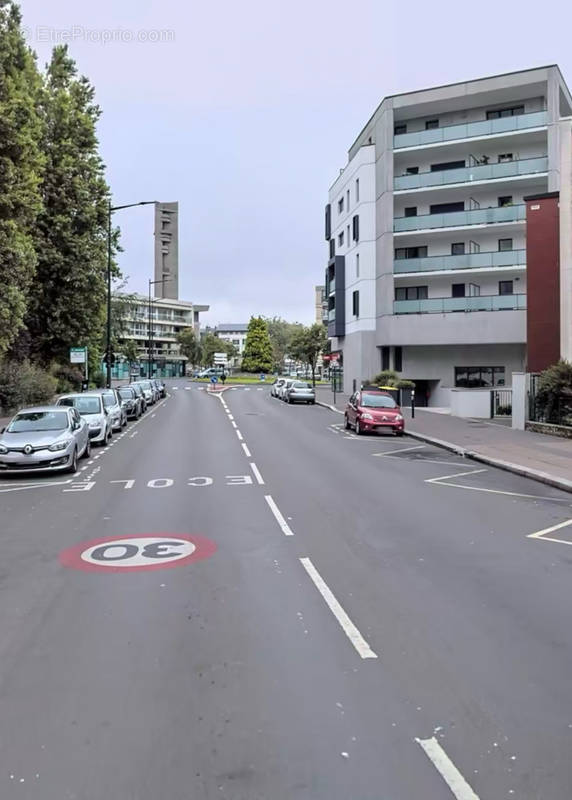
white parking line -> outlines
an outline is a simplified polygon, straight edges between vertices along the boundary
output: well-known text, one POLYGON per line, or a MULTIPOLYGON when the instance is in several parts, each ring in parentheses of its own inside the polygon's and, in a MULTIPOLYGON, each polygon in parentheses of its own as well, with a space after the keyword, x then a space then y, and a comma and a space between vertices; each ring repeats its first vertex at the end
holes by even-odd
MULTIPOLYGON (((473 470, 461 472, 444 476, 428 479, 424 482, 432 483, 444 481, 454 478, 473 474, 482 473, 488 471, 485 469, 476 469, 478 470, 473 470)), ((447 485, 446 483, 442 485, 447 485)))
POLYGON ((329 588, 309 558, 300 558, 301 563, 345 633, 362 659, 377 658, 377 654, 372 650, 359 631, 350 619, 329 588))
POLYGON ((287 523, 277 506, 273 499, 270 495, 266 495, 265 499, 276 519, 284 535, 289 536, 293 536, 294 534, 287 523))
POLYGON ((546 535, 561 529, 572 525, 572 519, 571 519, 528 535, 527 538, 534 538, 565 544, 572 545, 572 542, 567 542, 567 541, 549 537, 546 535))
POLYGON ((259 485, 264 485, 265 482, 259 470, 254 462, 250 462, 250 466, 255 477, 259 485))
POLYGON ((244 451, 246 456, 249 458, 251 457, 251 454, 246 444, 243 441, 242 445, 241 445, 244 451))
POLYGON ((446 783, 457 800, 480 800, 478 797, 443 749, 435 737, 424 740, 417 738, 415 741, 420 745, 443 779, 446 783))
POLYGON ((401 448, 394 450, 387 451, 382 453, 375 453, 371 456, 389 457, 396 453, 400 453, 420 450, 421 449, 426 449, 426 445, 419 445, 421 446, 416 446, 401 448))

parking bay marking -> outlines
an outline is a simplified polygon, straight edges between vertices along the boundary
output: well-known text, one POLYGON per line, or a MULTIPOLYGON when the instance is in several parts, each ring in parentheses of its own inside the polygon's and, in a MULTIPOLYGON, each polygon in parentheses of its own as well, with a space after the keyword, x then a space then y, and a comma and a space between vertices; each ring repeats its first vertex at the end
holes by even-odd
POLYGON ((572 542, 561 539, 555 537, 551 537, 547 535, 556 531, 572 525, 572 519, 571 519, 528 535, 527 538, 536 539, 569 545, 572 545, 572 542))
POLYGON ((421 747, 450 789, 452 793, 457 800, 479 800, 478 796, 473 790, 443 749, 435 737, 423 740, 418 738, 414 739, 421 747))
POLYGON ((560 498, 548 497, 544 495, 536 495, 493 489, 482 487, 472 486, 450 482, 449 479, 487 472, 487 469, 477 469, 444 476, 427 479, 424 482, 437 485, 501 495, 505 496, 518 497, 527 499, 546 500, 559 503, 569 503, 569 498, 560 498))

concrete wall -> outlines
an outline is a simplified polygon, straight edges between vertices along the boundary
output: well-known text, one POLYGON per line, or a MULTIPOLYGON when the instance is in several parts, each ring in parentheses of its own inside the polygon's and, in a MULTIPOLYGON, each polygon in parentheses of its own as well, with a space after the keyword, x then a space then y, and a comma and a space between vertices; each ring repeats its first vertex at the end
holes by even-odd
POLYGON ((523 371, 525 352, 524 345, 496 345, 484 346, 453 345, 446 347, 432 347, 428 346, 404 347, 402 351, 403 369, 402 374, 404 378, 422 380, 440 380, 440 388, 454 388, 454 368, 472 366, 497 366, 505 368, 506 385, 510 386, 512 372, 523 371))
POLYGON ((354 379, 358 388, 361 382, 369 379, 381 370, 381 360, 379 350, 375 346, 375 331, 346 335, 343 344, 343 387, 345 392, 352 392, 354 379))
POLYGON ((526 310, 504 310, 502 311, 484 311, 465 313, 452 313, 442 314, 436 313, 388 315, 378 320, 376 345, 451 345, 462 343, 470 345, 488 344, 493 345, 501 343, 512 344, 524 344, 526 340, 526 310))
POLYGON ((451 400, 451 415, 466 418, 481 418, 486 419, 490 418, 491 398, 491 394, 489 390, 470 389, 453 389, 450 396, 451 400))

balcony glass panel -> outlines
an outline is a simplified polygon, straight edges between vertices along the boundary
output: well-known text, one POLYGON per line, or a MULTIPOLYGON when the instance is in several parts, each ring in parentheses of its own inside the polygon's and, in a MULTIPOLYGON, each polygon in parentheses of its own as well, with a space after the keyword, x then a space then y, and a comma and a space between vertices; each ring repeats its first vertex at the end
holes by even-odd
POLYGON ((399 176, 394 179, 394 186, 395 190, 413 189, 425 187, 429 187, 513 177, 524 175, 531 175, 546 172, 548 168, 548 157, 537 157, 539 158, 526 159, 440 171, 420 173, 416 175, 409 175, 399 176))
POLYGON ((405 259, 395 259, 394 264, 394 273, 403 273, 431 271, 510 266, 521 266, 526 264, 526 250, 520 250, 483 252, 479 253, 469 253, 462 255, 447 255, 405 259))
POLYGON ((450 297, 444 298, 432 298, 420 300, 406 300, 394 301, 394 314, 419 313, 441 313, 483 311, 518 310, 526 310, 526 294, 514 294, 512 295, 500 295, 473 297, 455 298, 450 297))
POLYGON ((335 309, 331 309, 328 313, 328 321, 333 321, 335 318, 335 309))
POLYGON ((435 129, 402 134, 394 136, 394 149, 418 146, 428 144, 445 142, 460 139, 477 137, 544 126, 547 124, 547 112, 541 111, 497 119, 485 120, 457 125, 447 126, 435 129))
POLYGON ((394 219, 394 228, 396 232, 436 228, 453 227, 482 224, 489 224, 505 222, 512 222, 526 219, 526 206, 522 204, 514 206, 495 207, 440 214, 421 215, 413 217, 400 217, 394 219))

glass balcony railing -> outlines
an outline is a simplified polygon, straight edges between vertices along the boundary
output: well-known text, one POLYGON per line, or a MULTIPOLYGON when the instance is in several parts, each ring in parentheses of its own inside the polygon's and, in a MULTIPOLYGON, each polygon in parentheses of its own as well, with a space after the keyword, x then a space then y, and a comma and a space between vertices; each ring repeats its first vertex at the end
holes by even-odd
POLYGON ((450 184, 467 183, 520 176, 547 172, 548 166, 548 158, 544 156, 535 158, 509 161, 505 162, 447 170, 421 173, 414 175, 397 176, 394 180, 394 190, 414 189, 426 187, 436 187, 450 184))
POLYGON ((394 231, 398 232, 439 228, 491 224, 524 220, 526 216, 526 205, 518 205, 486 208, 446 213, 422 215, 410 217, 399 217, 394 219, 394 231))
POLYGON ((335 312, 335 308, 330 310, 329 309, 327 317, 328 321, 332 321, 334 320, 336 315, 335 312))
POLYGON ((450 255, 430 256, 418 258, 400 259, 394 259, 394 274, 405 273, 478 268, 516 266, 522 266, 526 264, 526 250, 497 251, 474 253, 469 253, 461 255, 450 255))
POLYGON ((394 301, 394 314, 423 313, 440 313, 511 310, 526 310, 526 294, 513 294, 511 295, 501 295, 455 298, 451 297, 441 298, 431 298, 419 300, 400 300, 394 301))
POLYGON ((427 144, 442 143, 455 140, 485 136, 495 134, 545 126, 547 125, 547 111, 542 111, 495 119, 485 120, 402 134, 394 136, 394 149, 419 146, 427 144))

